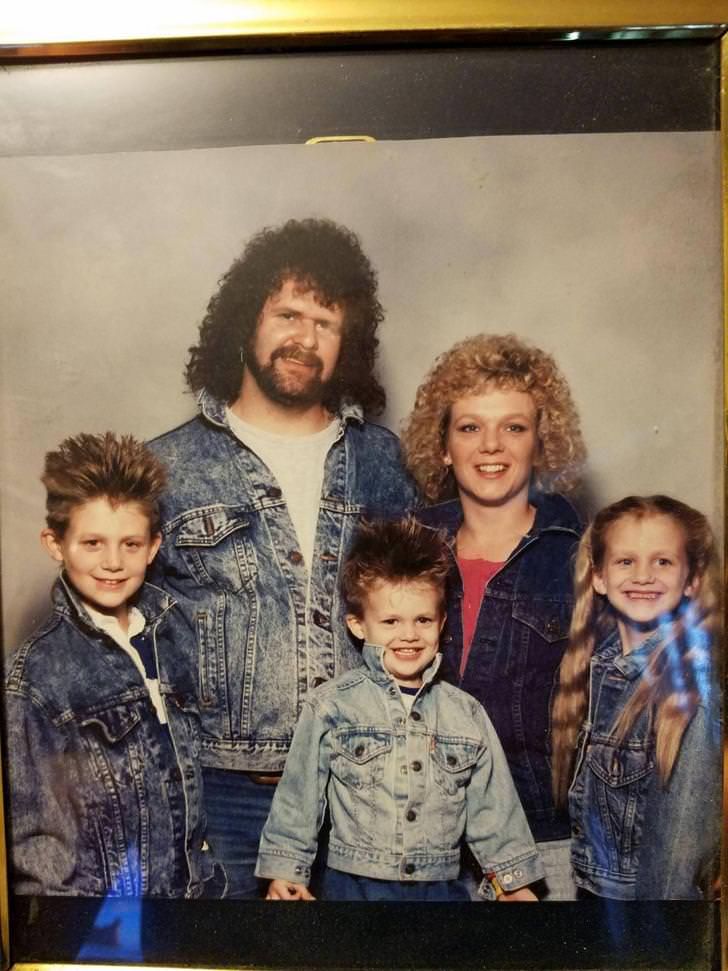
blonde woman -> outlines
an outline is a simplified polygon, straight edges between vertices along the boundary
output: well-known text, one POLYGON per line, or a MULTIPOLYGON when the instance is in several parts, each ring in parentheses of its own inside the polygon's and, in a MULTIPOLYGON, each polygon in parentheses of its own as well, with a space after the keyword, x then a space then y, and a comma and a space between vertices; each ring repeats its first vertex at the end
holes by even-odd
POLYGON ((592 894, 623 900, 709 897, 717 866, 721 811, 719 698, 713 672, 714 629, 718 615, 717 559, 713 537, 705 516, 676 499, 660 496, 626 498, 600 511, 581 541, 576 564, 576 599, 569 647, 562 661, 560 687, 554 703, 554 789, 560 805, 568 800, 573 823, 572 861, 577 885, 592 894), (577 773, 569 790, 575 760, 577 773))
POLYGON ((480 335, 460 342, 439 358, 418 390, 414 407, 402 436, 408 465, 430 505, 419 513, 424 524, 446 529, 451 538, 453 560, 448 586, 446 627, 442 641, 445 677, 477 698, 491 717, 506 754, 512 776, 546 867, 545 899, 574 899, 575 889, 570 873, 568 813, 554 804, 551 783, 549 712, 556 674, 566 646, 572 607, 572 559, 582 528, 573 506, 560 494, 576 487, 585 455, 577 415, 567 383, 550 355, 514 336, 480 335))

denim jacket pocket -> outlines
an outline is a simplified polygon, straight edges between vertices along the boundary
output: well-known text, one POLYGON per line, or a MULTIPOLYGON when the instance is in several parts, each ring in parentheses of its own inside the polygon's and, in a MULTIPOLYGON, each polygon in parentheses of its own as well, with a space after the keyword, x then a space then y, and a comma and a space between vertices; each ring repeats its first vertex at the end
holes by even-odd
POLYGON ((386 759, 392 748, 392 738, 388 732, 366 731, 362 729, 341 730, 335 735, 333 756, 331 766, 332 773, 345 785, 357 789, 366 789, 378 786, 382 781, 386 759))
POLYGON ((141 713, 134 707, 125 704, 98 711, 89 713, 79 718, 79 728, 96 729, 102 733, 108 743, 114 745, 121 741, 141 720, 141 713))
POLYGON ((646 788, 654 768, 654 761, 651 749, 647 745, 638 747, 617 747, 611 742, 591 742, 585 761, 592 778, 592 784, 595 788, 593 800, 587 792, 585 798, 589 804, 598 808, 603 836, 595 844, 595 851, 599 857, 598 846, 603 846, 602 852, 609 855, 610 859, 596 859, 597 864, 627 873, 636 867, 636 852, 639 846, 643 821, 646 788))
POLYGON ((238 508, 225 506, 208 506, 186 512, 177 529, 174 544, 194 579, 201 586, 238 593, 255 579, 257 572, 254 548, 248 537, 251 525, 251 516, 238 508))
POLYGON ((513 619, 527 626, 546 642, 550 644, 567 638, 569 630, 572 609, 569 603, 557 600, 553 601, 534 599, 530 600, 514 600, 512 611, 513 619))
POLYGON ((479 754, 480 746, 473 742, 435 736, 434 745, 431 751, 432 767, 434 780, 441 791, 450 798, 455 797, 464 799, 466 787, 469 781, 479 754))

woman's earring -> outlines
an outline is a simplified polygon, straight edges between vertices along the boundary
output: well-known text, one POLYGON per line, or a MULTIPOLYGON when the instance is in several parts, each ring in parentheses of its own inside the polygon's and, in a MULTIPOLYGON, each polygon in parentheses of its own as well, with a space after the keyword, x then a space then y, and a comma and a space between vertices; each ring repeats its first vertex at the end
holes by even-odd
POLYGON ((243 347, 241 346, 239 349, 239 354, 240 362, 245 365, 245 352, 243 347))

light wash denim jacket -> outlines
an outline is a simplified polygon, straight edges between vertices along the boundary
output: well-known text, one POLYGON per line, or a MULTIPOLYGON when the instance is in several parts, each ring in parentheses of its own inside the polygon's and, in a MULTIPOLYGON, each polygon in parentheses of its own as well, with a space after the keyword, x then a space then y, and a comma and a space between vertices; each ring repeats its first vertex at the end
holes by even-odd
POLYGON ((339 416, 341 432, 327 454, 312 568, 309 575, 281 490, 267 466, 235 437, 227 424, 224 405, 205 392, 200 395, 201 415, 150 443, 153 450, 169 469, 169 486, 162 503, 163 545, 152 568, 152 578, 176 598, 194 635, 199 661, 199 701, 203 727, 202 763, 218 768, 252 771, 280 771, 283 767, 306 691, 361 663, 344 623, 345 608, 339 589, 339 570, 361 516, 398 517, 414 505, 414 489, 401 464, 399 442, 390 431, 364 421, 357 406, 346 407, 339 416))
MULTIPOLYGON (((666 786, 659 778, 655 760, 655 742, 646 713, 638 719, 625 741, 618 746, 614 730, 616 718, 639 685, 659 633, 629 654, 623 655, 617 630, 606 638, 591 659, 589 712, 582 731, 575 776, 568 798, 572 822, 572 861, 577 885, 598 895, 622 900, 700 898, 711 881, 718 853, 721 813, 721 739, 718 690, 706 665, 701 701, 683 736, 674 768, 666 786)), ((702 638, 700 630, 690 636, 702 638)))
POLYGON ((5 678, 5 709, 10 793, 13 888, 18 894, 199 896, 216 869, 204 842, 204 820, 199 762, 199 719, 195 710, 194 685, 179 661, 184 652, 164 635, 173 601, 160 590, 145 583, 136 604, 147 622, 143 635, 151 640, 170 731, 160 724, 143 679, 130 657, 95 625, 63 577, 54 584, 52 616, 12 655, 5 678))
POLYGON ((495 872, 505 890, 514 890, 542 877, 544 872, 497 737, 481 705, 460 690, 434 678, 441 659, 439 655, 423 675, 423 684, 408 715, 395 679, 382 666, 383 648, 365 644, 363 651, 365 665, 308 694, 286 766, 261 838, 256 875, 307 884, 327 803, 331 821, 327 862, 331 868, 363 876, 398 881, 453 880, 459 873, 461 843, 464 837, 484 872, 495 872))

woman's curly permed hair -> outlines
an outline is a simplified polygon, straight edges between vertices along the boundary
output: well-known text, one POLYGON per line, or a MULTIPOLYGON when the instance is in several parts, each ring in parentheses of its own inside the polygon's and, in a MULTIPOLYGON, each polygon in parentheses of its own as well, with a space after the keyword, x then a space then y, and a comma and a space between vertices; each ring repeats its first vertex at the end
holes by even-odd
POLYGON ((290 220, 280 227, 266 228, 251 238, 242 254, 222 278, 218 290, 211 299, 199 330, 199 343, 190 348, 185 378, 192 391, 197 392, 204 388, 220 400, 230 404, 240 393, 243 369, 240 351, 248 351, 264 302, 291 277, 305 290, 311 289, 323 306, 341 306, 344 314, 344 329, 340 354, 332 380, 327 386, 323 404, 332 413, 337 412, 344 400, 359 404, 369 415, 381 412, 385 403, 385 393, 374 374, 378 341, 376 331, 384 315, 377 294, 377 276, 354 233, 329 219, 290 220))
POLYGON ((551 355, 513 335, 483 335, 464 339, 439 356, 417 392, 414 409, 404 424, 402 439, 407 465, 428 501, 438 501, 457 496, 457 487, 450 468, 444 465, 443 456, 451 406, 458 399, 483 392, 488 385, 528 392, 532 397, 537 409, 537 433, 541 448, 534 471, 534 485, 545 492, 570 491, 578 484, 586 455, 579 424, 579 418, 567 383, 551 355))

